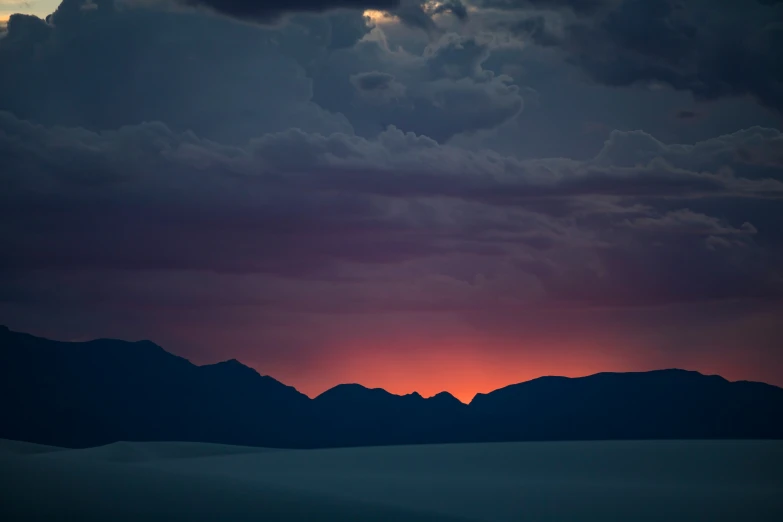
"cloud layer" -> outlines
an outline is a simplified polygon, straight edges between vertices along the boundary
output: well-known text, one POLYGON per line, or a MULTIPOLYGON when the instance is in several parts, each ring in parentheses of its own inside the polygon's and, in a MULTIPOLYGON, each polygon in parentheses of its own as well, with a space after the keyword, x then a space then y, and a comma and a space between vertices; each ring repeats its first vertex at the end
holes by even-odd
POLYGON ((72 335, 148 335, 203 361, 231 355, 270 366, 279 378, 321 383, 314 367, 331 364, 332 379, 354 379, 346 368, 383 380, 382 368, 415 359, 422 369, 443 365, 487 384, 507 360, 549 374, 599 369, 701 364, 741 375, 783 367, 775 349, 783 335, 774 317, 783 297, 783 136, 775 124, 781 107, 778 48, 780 3, 722 2, 706 16, 713 3, 621 0, 562 1, 203 3, 179 4, 67 0, 46 21, 26 15, 11 16, 0 50, 0 91, 0 242, 0 311, 16 328, 72 335), (741 373, 743 339, 751 340, 755 363, 741 373), (364 16, 364 9, 386 10, 388 15, 364 16))

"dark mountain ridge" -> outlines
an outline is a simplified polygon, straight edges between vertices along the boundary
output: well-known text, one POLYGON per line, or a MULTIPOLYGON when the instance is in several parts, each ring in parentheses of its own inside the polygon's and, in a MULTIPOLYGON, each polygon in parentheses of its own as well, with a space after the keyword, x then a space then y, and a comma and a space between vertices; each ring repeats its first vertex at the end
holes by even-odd
POLYGON ((149 341, 129 342, 107 339, 76 343, 54 341, 0 328, 0 437, 70 447, 87 447, 122 440, 173 440, 297 448, 423 443, 548 440, 735 438, 783 439, 783 388, 750 381, 729 382, 721 377, 674 369, 634 373, 601 373, 582 378, 543 377, 478 395, 467 406, 445 391, 427 399, 416 393, 401 396, 355 384, 338 385, 313 399, 234 360, 199 367, 149 341))

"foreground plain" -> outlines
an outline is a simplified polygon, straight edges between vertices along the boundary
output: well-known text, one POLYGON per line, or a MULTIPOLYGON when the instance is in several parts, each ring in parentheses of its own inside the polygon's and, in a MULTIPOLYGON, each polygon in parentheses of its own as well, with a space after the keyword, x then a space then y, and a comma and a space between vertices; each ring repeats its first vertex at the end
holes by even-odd
POLYGON ((120 442, 101 447, 75 450, 0 440, 0 519, 8 522, 64 520, 97 521, 187 520, 202 521, 432 521, 516 522, 527 521, 783 521, 783 441, 676 441, 548 442, 380 447, 314 450, 281 450, 193 443, 157 442, 120 442))

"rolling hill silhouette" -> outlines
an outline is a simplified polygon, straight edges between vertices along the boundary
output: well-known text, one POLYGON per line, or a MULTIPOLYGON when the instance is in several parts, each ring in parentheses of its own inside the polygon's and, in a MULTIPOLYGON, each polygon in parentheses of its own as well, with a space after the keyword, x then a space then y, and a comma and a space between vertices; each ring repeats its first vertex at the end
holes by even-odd
POLYGON ((338 385, 313 399, 234 360, 199 367, 149 341, 129 342, 106 339, 76 343, 53 341, 0 327, 0 437, 66 447, 88 447, 118 441, 193 441, 255 446, 300 448, 425 443, 549 440, 743 438, 783 439, 783 388, 755 382, 730 382, 720 377, 682 370, 665 370, 637 373, 603 373, 581 378, 544 377, 476 396, 468 406, 445 392, 426 399, 417 393, 401 396, 355 384, 338 385))

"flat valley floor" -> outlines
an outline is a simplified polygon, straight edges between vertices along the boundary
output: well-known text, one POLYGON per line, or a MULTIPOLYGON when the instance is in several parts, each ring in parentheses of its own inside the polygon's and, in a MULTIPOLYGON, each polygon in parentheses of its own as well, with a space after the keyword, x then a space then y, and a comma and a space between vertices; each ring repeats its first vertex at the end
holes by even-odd
POLYGON ((676 441, 544 442, 413 446, 311 450, 282 450, 177 442, 122 442, 100 447, 75 450, 0 440, 0 520, 7 522, 36 521, 108 522, 112 521, 403 522, 514 522, 565 521, 584 522, 693 521, 783 522, 783 441, 676 441))

